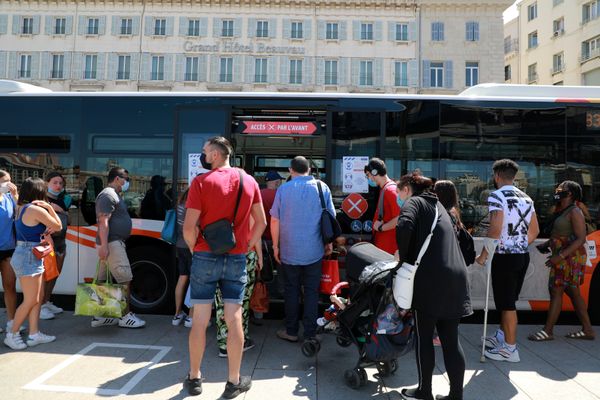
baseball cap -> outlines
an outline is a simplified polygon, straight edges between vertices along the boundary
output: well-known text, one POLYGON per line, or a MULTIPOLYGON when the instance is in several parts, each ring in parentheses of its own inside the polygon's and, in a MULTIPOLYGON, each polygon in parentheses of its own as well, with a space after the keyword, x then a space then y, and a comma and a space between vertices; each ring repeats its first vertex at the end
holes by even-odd
POLYGON ((265 179, 266 182, 271 181, 277 180, 281 180, 285 179, 284 177, 280 175, 277 171, 271 170, 266 174, 265 179))

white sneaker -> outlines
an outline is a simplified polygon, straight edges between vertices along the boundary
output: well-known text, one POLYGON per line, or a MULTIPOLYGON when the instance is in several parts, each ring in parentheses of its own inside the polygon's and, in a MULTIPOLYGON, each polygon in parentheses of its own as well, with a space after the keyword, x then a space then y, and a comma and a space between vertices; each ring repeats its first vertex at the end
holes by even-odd
MULTIPOLYGON (((13 324, 13 320, 9 320, 11 321, 7 321, 6 328, 6 332, 9 333, 12 331, 13 324)), ((19 332, 23 332, 26 329, 24 325, 21 325, 19 332)))
POLYGON ((94 317, 93 318, 91 322, 91 327, 110 326, 116 325, 119 323, 119 319, 115 318, 94 317))
POLYGON ((54 319, 55 317, 54 313, 51 312, 48 308, 43 305, 40 310, 40 319, 43 320, 47 320, 54 319))
POLYGON ((118 320, 118 323, 119 327, 128 328, 141 328, 145 326, 146 322, 137 317, 134 313, 130 312, 129 313, 118 320))
POLYGON ((22 350, 26 348, 27 348, 27 346, 23 341, 22 337, 19 333, 15 334, 8 332, 4 340, 4 344, 14 350, 22 350))
POLYGON ((497 348, 491 349, 485 351, 485 357, 493 360, 500 361, 504 361, 511 362, 515 363, 520 361, 519 353, 517 347, 513 350, 509 349, 506 344, 504 344, 497 348))
POLYGON ((502 331, 498 329, 499 330, 496 330, 495 334, 491 336, 487 336, 485 339, 485 348, 488 349, 493 349, 497 348, 501 346, 505 343, 504 335, 502 331))
POLYGON ((61 308, 55 305, 51 302, 47 302, 41 307, 46 307, 48 310, 54 314, 58 314, 63 312, 64 310, 61 308))
POLYGON ((190 316, 186 316, 184 322, 184 326, 187 328, 191 328, 193 322, 191 317, 190 316))
POLYGON ((172 325, 175 326, 179 326, 183 320, 185 320, 187 317, 186 313, 182 312, 180 312, 172 318, 172 325))
POLYGON ((47 335, 43 333, 39 330, 37 333, 33 335, 29 335, 26 342, 28 346, 33 347, 40 344, 43 344, 52 342, 56 340, 56 336, 47 335))

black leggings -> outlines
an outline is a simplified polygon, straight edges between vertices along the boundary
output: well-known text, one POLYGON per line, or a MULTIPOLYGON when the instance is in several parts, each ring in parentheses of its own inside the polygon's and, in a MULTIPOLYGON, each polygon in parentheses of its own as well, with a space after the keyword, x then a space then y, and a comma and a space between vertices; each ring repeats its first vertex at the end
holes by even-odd
POLYGON ((442 320, 436 319, 420 313, 415 310, 414 313, 417 339, 416 344, 416 358, 419 381, 419 390, 425 393, 432 393, 432 376, 435 363, 435 355, 433 343, 433 339, 434 329, 437 328, 437 332, 442 346, 444 362, 450 383, 450 397, 458 399, 462 398, 465 367, 465 359, 463 351, 459 341, 458 332, 458 326, 461 319, 442 320))

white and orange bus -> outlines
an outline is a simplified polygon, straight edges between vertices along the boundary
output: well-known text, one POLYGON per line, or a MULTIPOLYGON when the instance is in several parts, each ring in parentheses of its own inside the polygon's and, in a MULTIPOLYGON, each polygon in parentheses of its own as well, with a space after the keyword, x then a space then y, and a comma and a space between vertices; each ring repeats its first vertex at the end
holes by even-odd
MULTIPOLYGON (((69 222, 67 259, 54 293, 73 295, 77 283, 93 275, 97 260, 94 242, 96 233, 94 199, 106 182, 107 170, 118 165, 128 169, 132 188, 124 195, 135 225, 127 246, 134 273, 132 296, 134 308, 140 312, 170 312, 176 275, 174 247, 159 239, 163 221, 144 219, 143 201, 154 175, 166 178, 166 195, 174 201, 197 171, 197 157, 206 138, 219 134, 230 138, 235 146, 234 162, 262 182, 267 171, 276 170, 286 176, 291 157, 302 154, 311 160, 314 174, 331 186, 337 208, 351 192, 359 192, 369 205, 365 212, 337 213, 348 243, 369 239, 377 191, 368 187, 351 162, 375 156, 385 159, 391 178, 419 168, 426 176, 453 180, 459 190, 463 219, 477 238, 486 232, 487 195, 492 188, 491 165, 498 158, 513 158, 522 167, 516 181, 534 199, 541 226, 548 220, 555 186, 565 179, 577 181, 583 188, 585 202, 594 224, 600 217, 600 88, 487 85, 475 86, 458 95, 356 94, 323 93, 117 93, 113 92, 73 93, 51 92, 16 82, 2 81, 0 85, 0 169, 8 170, 17 186, 29 176, 42 177, 51 170, 58 170, 66 177, 68 193, 73 197, 69 222)), ((542 310, 548 307, 547 272, 542 255, 532 248, 532 259, 518 305, 520 309, 542 310)), ((582 291, 596 322, 600 316, 600 276, 596 244, 600 244, 600 231, 588 235, 589 262, 582 291)), ((483 269, 470 266, 472 297, 476 306, 482 308, 486 290, 483 269)), ((563 307, 573 309, 568 300, 563 307)))

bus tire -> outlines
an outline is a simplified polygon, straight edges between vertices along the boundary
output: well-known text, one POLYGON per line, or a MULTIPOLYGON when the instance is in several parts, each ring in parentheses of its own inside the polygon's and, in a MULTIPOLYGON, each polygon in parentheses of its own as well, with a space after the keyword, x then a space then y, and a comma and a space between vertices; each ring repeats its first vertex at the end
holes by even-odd
POLYGON ((133 277, 131 285, 131 309, 136 312, 148 314, 170 312, 172 311, 174 301, 173 296, 175 279, 172 275, 173 267, 167 253, 162 246, 153 246, 143 245, 134 247, 128 251, 128 256, 130 261, 133 277))
POLYGON ((595 269, 591 282, 588 297, 588 311, 591 322, 594 326, 600 324, 600 264, 598 264, 595 269))

